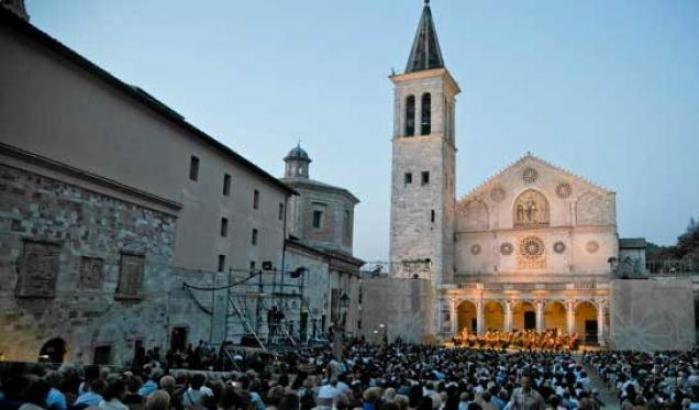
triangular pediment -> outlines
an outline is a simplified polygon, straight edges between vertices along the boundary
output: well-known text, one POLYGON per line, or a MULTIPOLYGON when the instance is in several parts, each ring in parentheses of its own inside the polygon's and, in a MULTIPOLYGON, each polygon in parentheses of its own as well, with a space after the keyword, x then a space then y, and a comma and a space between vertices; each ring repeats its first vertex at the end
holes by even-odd
POLYGON ((562 197, 575 197, 582 194, 591 192, 601 195, 611 195, 615 193, 607 189, 569 171, 533 155, 528 152, 518 160, 509 165, 464 196, 458 200, 458 204, 465 204, 473 200, 490 201, 498 202, 511 191, 520 191, 529 188, 538 188, 545 186, 552 190, 562 197))

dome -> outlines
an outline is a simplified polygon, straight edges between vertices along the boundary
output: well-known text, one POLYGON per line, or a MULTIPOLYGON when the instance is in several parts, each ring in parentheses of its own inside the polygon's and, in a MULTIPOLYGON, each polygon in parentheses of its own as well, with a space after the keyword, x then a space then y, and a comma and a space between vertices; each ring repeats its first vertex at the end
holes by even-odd
POLYGON ((299 144, 291 150, 289 152, 285 158, 284 157, 285 161, 288 160, 300 160, 310 162, 311 160, 309 156, 305 150, 301 148, 299 144))

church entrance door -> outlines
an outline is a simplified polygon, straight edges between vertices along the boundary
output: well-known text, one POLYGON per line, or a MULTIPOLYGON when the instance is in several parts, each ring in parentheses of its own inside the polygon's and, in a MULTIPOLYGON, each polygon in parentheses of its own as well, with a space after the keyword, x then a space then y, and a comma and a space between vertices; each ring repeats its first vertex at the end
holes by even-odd
POLYGON ((524 329, 527 330, 532 330, 536 328, 536 316, 535 312, 530 311, 526 311, 525 313, 524 311, 524 329))

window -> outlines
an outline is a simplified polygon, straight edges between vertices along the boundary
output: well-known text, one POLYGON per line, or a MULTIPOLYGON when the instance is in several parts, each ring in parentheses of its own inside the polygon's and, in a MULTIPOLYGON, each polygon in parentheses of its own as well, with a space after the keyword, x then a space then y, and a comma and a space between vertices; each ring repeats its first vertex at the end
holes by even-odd
POLYGON ((221 226, 220 228, 222 237, 227 237, 228 225, 228 219, 224 217, 225 218, 221 218, 221 226))
POLYGON ((415 132, 415 98, 412 94, 406 98, 406 109, 405 113, 406 117, 405 121, 405 136, 409 137, 414 136, 415 132))
POLYGON ((59 268, 59 258, 61 251, 61 245, 54 243, 26 240, 23 245, 23 251, 20 262, 19 271, 19 282, 16 288, 16 295, 20 297, 53 298, 55 295, 55 288, 57 276, 59 268))
POLYGON ((100 258, 90 257, 83 256, 81 259, 79 284, 81 289, 100 290, 102 287, 104 276, 103 270, 104 260, 100 258))
POLYGON ((430 176, 429 171, 423 171, 421 174, 421 181, 422 185, 427 185, 429 182, 429 178, 430 176))
POLYGON ((343 235, 344 243, 347 245, 351 245, 352 233, 351 215, 350 211, 346 209, 344 212, 343 229, 343 235))
POLYGON ((280 221, 283 220, 284 212, 284 205, 283 203, 279 203, 278 214, 278 218, 280 221))
POLYGON ((435 210, 433 209, 431 210, 431 214, 430 218, 432 223, 436 222, 435 221, 435 210))
POLYGON ((198 181, 199 169, 199 158, 195 156, 191 156, 190 163, 189 178, 194 181, 198 181))
POLYGON ((225 196, 229 196, 230 194, 231 176, 228 174, 224 174, 223 191, 223 195, 225 196))
POLYGON ((252 245, 257 245, 258 239, 258 231, 257 229, 253 229, 252 232, 252 245))
POLYGON ((122 253, 121 257, 119 275, 115 296, 118 299, 137 299, 141 297, 145 263, 145 256, 141 254, 126 253, 122 253))
POLYGON ((225 270, 225 255, 218 255, 218 272, 224 272, 225 270))
POLYGON ((98 365, 107 365, 112 363, 111 358, 111 345, 104 345, 95 347, 93 358, 93 364, 98 365))
POLYGON ((431 134, 431 94, 427 93, 422 95, 421 106, 421 135, 427 135, 431 134))
POLYGON ((314 229, 322 229, 323 211, 319 210, 314 210, 313 212, 313 216, 312 225, 314 229))
POLYGON ((259 191, 256 189, 254 190, 253 207, 255 209, 259 209, 259 205, 260 195, 259 191))
POLYGON ((404 184, 411 184, 412 182, 412 173, 408 173, 410 172, 404 174, 404 184))

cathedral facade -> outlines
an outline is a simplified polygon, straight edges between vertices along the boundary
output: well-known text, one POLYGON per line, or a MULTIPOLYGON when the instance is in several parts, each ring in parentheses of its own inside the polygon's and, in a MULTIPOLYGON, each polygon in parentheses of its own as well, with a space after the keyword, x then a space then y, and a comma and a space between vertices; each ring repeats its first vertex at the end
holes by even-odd
POLYGON ((429 334, 446 339, 465 330, 482 334, 488 330, 557 329, 562 333, 577 334, 584 342, 604 344, 608 340, 610 284, 615 264, 623 253, 617 233, 615 193, 551 164, 528 153, 459 200, 455 194, 455 151, 454 112, 459 86, 444 64, 429 5, 425 4, 405 72, 389 77, 394 85, 394 107, 390 247, 391 274, 395 277, 429 280, 433 290, 434 308, 428 324, 429 334))

